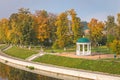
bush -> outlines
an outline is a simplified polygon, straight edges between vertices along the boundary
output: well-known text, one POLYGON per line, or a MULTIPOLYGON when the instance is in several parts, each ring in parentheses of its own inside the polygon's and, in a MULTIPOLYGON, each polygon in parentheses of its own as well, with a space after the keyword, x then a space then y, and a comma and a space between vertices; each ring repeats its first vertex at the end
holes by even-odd
POLYGON ((120 53, 120 40, 115 40, 111 43, 110 44, 110 48, 115 54, 119 55, 120 53))
POLYGON ((25 66, 31 70, 32 70, 36 69, 32 66, 25 66))

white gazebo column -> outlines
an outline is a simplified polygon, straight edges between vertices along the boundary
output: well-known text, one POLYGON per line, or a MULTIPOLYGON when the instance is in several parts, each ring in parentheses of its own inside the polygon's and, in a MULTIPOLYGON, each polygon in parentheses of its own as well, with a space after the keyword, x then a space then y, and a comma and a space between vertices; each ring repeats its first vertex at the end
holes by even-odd
POLYGON ((91 54, 89 53, 90 51, 90 47, 88 43, 87 46, 87 54, 91 54))
POLYGON ((91 56, 91 42, 89 45, 90 48, 89 49, 90 51, 89 52, 91 56))
POLYGON ((80 55, 80 44, 78 44, 78 51, 79 51, 78 55, 80 55))
POLYGON ((77 51, 76 55, 80 55, 80 48, 79 44, 77 44, 77 48, 76 51, 77 51))
POLYGON ((80 47, 81 49, 80 45, 82 44, 79 44, 79 55, 81 55, 81 50, 80 47))
POLYGON ((85 51, 84 44, 82 44, 83 48, 82 56, 83 55, 85 55, 85 51))

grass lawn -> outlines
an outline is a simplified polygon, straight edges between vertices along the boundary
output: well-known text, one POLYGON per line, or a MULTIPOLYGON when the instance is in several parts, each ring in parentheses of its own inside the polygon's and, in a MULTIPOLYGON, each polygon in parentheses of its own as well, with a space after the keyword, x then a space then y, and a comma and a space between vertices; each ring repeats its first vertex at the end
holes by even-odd
POLYGON ((81 69, 95 71, 108 73, 112 74, 116 74, 120 75, 120 62, 107 61, 101 60, 91 60, 83 59, 71 58, 59 56, 47 54, 45 55, 44 55, 41 57, 37 58, 34 60, 32 61, 39 62, 49 64, 51 64, 61 66, 73 68, 81 69))
POLYGON ((96 47, 92 48, 92 52, 96 52, 104 54, 112 54, 113 52, 106 46, 98 46, 100 47, 96 47))
POLYGON ((43 50, 45 50, 45 52, 50 53, 61 53, 65 50, 61 49, 56 49, 48 48, 43 50))
POLYGON ((75 52, 75 48, 66 48, 66 49, 65 51, 62 47, 62 49, 57 49, 47 48, 46 47, 45 52, 52 53, 56 53, 69 52, 75 52))
MULTIPOLYGON (((56 53, 69 52, 75 52, 76 50, 75 46, 70 46, 72 47, 67 47, 65 52, 64 49, 64 48, 59 49, 61 48, 58 49, 53 49, 49 47, 47 48, 43 47, 43 50, 48 53, 56 53)), ((105 54, 112 54, 112 52, 113 51, 109 50, 110 49, 106 47, 108 46, 101 46, 97 47, 92 47, 91 51, 94 52, 105 54)), ((32 46, 32 50, 34 50, 37 51, 35 50, 40 51, 41 49, 41 47, 39 46, 32 46)))
POLYGON ((101 59, 102 60, 111 61, 116 62, 120 62, 120 57, 115 59, 113 58, 101 59))
POLYGON ((6 44, 2 44, 1 46, 0 44, 0 48, 1 50, 5 48, 6 47, 8 46, 6 44))
POLYGON ((23 59, 25 59, 30 56, 39 52, 30 50, 17 47, 13 46, 13 47, 5 51, 4 52, 9 55, 15 57, 23 59))
MULTIPOLYGON (((61 49, 56 49, 48 48, 44 48, 44 51, 50 53, 56 53, 69 52, 75 52, 76 50, 75 46, 69 48, 67 48, 65 52, 63 48, 61 49)), ((105 54, 112 54, 112 51, 108 49, 110 48, 107 48, 107 46, 100 46, 98 47, 92 47, 92 50, 90 51, 95 52, 105 54)))

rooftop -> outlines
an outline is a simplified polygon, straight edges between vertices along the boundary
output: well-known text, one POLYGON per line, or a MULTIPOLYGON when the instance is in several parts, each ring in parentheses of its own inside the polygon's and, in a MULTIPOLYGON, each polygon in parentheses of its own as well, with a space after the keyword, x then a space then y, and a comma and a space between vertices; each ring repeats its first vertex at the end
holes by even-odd
POLYGON ((91 41, 87 38, 80 38, 76 41, 79 43, 89 43, 91 41))

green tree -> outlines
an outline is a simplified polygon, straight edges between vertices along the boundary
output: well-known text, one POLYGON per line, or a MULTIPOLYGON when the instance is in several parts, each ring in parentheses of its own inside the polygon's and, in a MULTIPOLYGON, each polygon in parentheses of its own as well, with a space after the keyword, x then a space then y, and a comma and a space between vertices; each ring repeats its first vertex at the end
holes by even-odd
POLYGON ((115 28, 116 26, 114 16, 108 16, 107 19, 106 23, 106 27, 107 35, 106 34, 107 38, 107 42, 108 44, 114 40, 115 38, 115 28))
POLYGON ((30 9, 20 8, 22 9, 19 9, 18 13, 14 13, 10 16, 9 20, 10 18, 9 26, 10 24, 11 30, 11 39, 12 43, 17 44, 26 45, 30 45, 32 42, 33 44, 33 42, 35 38, 33 37, 35 37, 34 28, 33 24, 34 20, 32 16, 28 10, 30 9))
POLYGON ((56 39, 56 33, 55 33, 57 29, 57 26, 56 28, 55 23, 57 19, 57 15, 56 15, 52 13, 47 14, 49 15, 48 19, 49 23, 48 21, 49 27, 50 31, 49 29, 50 33, 50 36, 48 41, 51 46, 55 41, 56 39))

